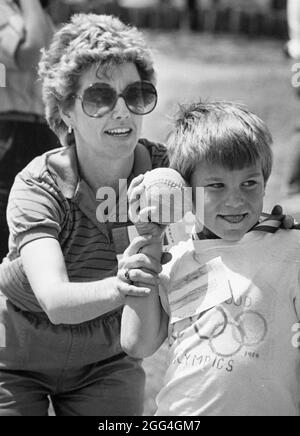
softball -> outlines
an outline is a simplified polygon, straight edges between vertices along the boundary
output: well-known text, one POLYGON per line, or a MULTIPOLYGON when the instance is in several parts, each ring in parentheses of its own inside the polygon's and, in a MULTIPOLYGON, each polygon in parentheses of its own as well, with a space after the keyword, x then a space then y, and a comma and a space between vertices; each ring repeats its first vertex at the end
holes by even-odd
POLYGON ((143 182, 145 187, 144 195, 141 198, 141 207, 151 207, 151 211, 149 214, 150 221, 161 224, 167 225, 181 220, 188 211, 192 210, 192 190, 187 184, 181 175, 176 170, 169 168, 158 168, 145 173, 143 182))

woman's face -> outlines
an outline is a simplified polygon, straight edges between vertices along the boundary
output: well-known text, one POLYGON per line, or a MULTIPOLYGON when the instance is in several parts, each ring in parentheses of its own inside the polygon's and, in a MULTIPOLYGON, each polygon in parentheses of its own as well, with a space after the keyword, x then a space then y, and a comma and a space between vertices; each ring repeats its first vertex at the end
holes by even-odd
MULTIPOLYGON (((76 98, 73 108, 69 111, 70 121, 74 131, 77 149, 81 148, 84 153, 92 152, 104 158, 113 159, 130 157, 133 153, 141 133, 142 121, 142 116, 131 113, 127 107, 123 98, 119 97, 115 106, 113 109, 99 118, 92 118, 85 114, 82 108, 82 104, 80 99, 76 98)), ((128 85, 136 81, 140 81, 140 76, 134 63, 125 63, 124 64, 113 66, 105 71, 102 76, 97 64, 84 73, 80 80, 77 95, 83 95, 84 90, 90 85, 96 83, 104 83, 109 85, 115 89, 119 95, 128 85)))

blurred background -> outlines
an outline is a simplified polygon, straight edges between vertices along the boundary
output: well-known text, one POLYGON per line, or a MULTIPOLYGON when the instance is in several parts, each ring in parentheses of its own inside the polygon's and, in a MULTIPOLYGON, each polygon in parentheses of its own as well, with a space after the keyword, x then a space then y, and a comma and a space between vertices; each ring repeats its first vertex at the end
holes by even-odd
POLYGON ((79 11, 112 14, 118 15, 125 21, 130 22, 140 27, 146 27, 151 29, 207 31, 218 32, 238 32, 255 35, 271 35, 283 37, 287 34, 286 17, 286 0, 253 0, 249 1, 243 0, 64 0, 62 5, 60 0, 53 0, 50 7, 54 18, 57 23, 64 21, 72 14, 79 11))
MULTIPOLYGON (((159 103, 154 112, 145 118, 143 135, 149 139, 164 142, 170 128, 171 118, 177 103, 198 99, 226 99, 245 103, 268 124, 274 139, 274 168, 266 194, 265 210, 269 212, 274 204, 279 203, 284 207, 284 211, 300 219, 300 192, 289 193, 287 187, 287 182, 292 166, 296 162, 300 147, 300 100, 296 89, 291 86, 292 76, 291 67, 294 60, 288 59, 286 51, 286 43, 288 39, 287 8, 287 0, 84 0, 52 0, 50 4, 50 12, 57 26, 66 21, 73 14, 80 11, 113 14, 118 16, 124 21, 144 29, 148 42, 154 53, 158 82, 159 103)), ((145 360, 144 364, 147 374, 147 386, 145 402, 145 416, 155 413, 155 396, 161 385, 166 366, 166 346, 164 345, 154 356, 145 360)))

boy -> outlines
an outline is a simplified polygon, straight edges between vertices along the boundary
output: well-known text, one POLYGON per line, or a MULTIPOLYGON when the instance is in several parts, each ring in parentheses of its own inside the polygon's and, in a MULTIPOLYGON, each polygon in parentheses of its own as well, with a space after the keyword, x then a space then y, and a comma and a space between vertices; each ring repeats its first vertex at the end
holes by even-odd
POLYGON ((299 384, 297 376, 300 368, 299 342, 295 339, 300 317, 299 283, 300 261, 300 233, 294 230, 287 232, 264 223, 259 225, 266 185, 272 168, 271 136, 266 126, 259 118, 242 107, 231 103, 217 102, 195 104, 182 108, 177 120, 175 130, 169 139, 170 166, 178 171, 194 189, 204 187, 204 227, 197 218, 194 238, 181 243, 171 250, 173 260, 164 266, 159 285, 150 272, 157 269, 156 260, 143 253, 143 259, 134 253, 143 246, 160 243, 159 238, 138 238, 125 253, 123 263, 131 280, 145 284, 150 288, 150 293, 144 298, 127 297, 123 313, 121 341, 124 350, 137 357, 144 357, 153 353, 167 336, 169 344, 169 363, 164 384, 157 398, 157 415, 299 415, 299 384), (147 269, 141 269, 142 259, 147 269))

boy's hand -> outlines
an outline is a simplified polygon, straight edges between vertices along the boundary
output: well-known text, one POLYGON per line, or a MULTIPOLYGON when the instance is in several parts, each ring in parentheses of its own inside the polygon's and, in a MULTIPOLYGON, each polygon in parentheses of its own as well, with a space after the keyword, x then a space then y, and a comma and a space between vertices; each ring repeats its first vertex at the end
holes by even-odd
POLYGON ((150 222, 148 218, 151 214, 151 212, 154 212, 155 207, 147 206, 143 205, 141 201, 142 196, 145 195, 145 186, 143 183, 144 176, 145 175, 141 174, 133 179, 128 189, 129 216, 130 220, 134 223, 137 230, 140 235, 144 235, 161 236, 164 231, 166 226, 158 224, 159 223, 150 222))
POLYGON ((160 238, 141 236, 135 238, 125 251, 118 265, 117 282, 117 287, 119 291, 125 295, 136 296, 147 296, 151 291, 147 285, 158 285, 159 281, 158 276, 162 269, 160 261, 156 258, 141 252, 145 247, 149 247, 149 248, 155 244, 161 244, 160 238))
POLYGON ((271 215, 275 215, 276 219, 280 219, 281 223, 280 227, 286 229, 300 229, 300 223, 299 223, 290 215, 285 215, 284 216, 282 207, 279 205, 275 205, 271 212, 271 215))

